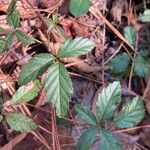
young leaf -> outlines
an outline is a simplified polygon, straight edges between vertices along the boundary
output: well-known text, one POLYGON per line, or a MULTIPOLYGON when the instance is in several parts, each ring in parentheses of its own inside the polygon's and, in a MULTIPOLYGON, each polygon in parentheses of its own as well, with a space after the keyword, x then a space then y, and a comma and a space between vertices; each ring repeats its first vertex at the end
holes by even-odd
POLYGON ((33 130, 37 128, 37 125, 33 122, 34 121, 23 114, 19 113, 19 114, 12 113, 8 113, 6 116, 6 120, 10 127, 15 130, 17 131, 24 132, 31 132, 29 131, 33 130))
POLYGON ((45 82, 44 88, 47 95, 48 99, 52 104, 55 108, 56 107, 57 116, 61 117, 66 115, 68 109, 69 103, 71 96, 72 90, 73 92, 72 84, 71 80, 67 71, 63 64, 57 62, 51 66, 50 67, 49 69, 46 77, 45 82))
POLYGON ((10 15, 15 11, 16 7, 17 0, 11 0, 11 1, 7 9, 7 15, 10 15))
POLYGON ((80 16, 86 14, 88 12, 90 5, 90 0, 71 0, 70 3, 69 9, 72 14, 77 17, 78 16, 80 16))
POLYGON ((101 122, 99 123, 104 123, 106 121, 111 118, 116 108, 116 106, 120 100, 121 92, 121 87, 120 83, 115 81, 106 88, 103 89, 101 93, 98 98, 97 105, 97 119, 101 122))
POLYGON ((95 141, 96 135, 98 131, 98 128, 90 128, 90 129, 83 133, 81 137, 79 139, 77 145, 77 150, 89 150, 91 144, 95 141))
POLYGON ((146 48, 140 48, 138 52, 140 56, 144 58, 144 59, 149 57, 150 55, 149 50, 146 48))
POLYGON ((100 145, 100 150, 121 150, 121 145, 117 138, 110 132, 104 129, 101 130, 100 145))
POLYGON ((6 43, 4 39, 0 38, 0 53, 4 52, 6 49, 6 43))
POLYGON ((135 46, 136 38, 136 32, 135 28, 131 26, 128 26, 124 28, 124 35, 125 37, 131 45, 135 46))
POLYGON ((145 110, 143 100, 138 97, 135 98, 131 101, 129 101, 125 104, 123 108, 114 119, 113 121, 116 126, 120 128, 125 128, 132 127, 140 122, 144 116, 145 112, 145 110))
POLYGON ((13 103, 17 104, 20 103, 25 103, 30 101, 36 97, 41 89, 41 85, 39 80, 35 80, 32 84, 31 86, 31 84, 24 86, 19 87, 19 88, 16 92, 12 98, 13 103))
POLYGON ((1 116, 0 114, 0 124, 2 122, 3 118, 2 114, 1 116))
POLYGON ((144 14, 140 14, 138 17, 138 20, 144 22, 150 22, 150 9, 145 9, 143 13, 144 14))
POLYGON ((15 28, 17 28, 19 26, 20 20, 19 12, 17 11, 13 11, 13 13, 9 15, 8 14, 6 19, 8 24, 14 27, 15 28))
POLYGON ((6 46, 6 48, 9 48, 11 46, 14 35, 14 32, 9 32, 5 38, 6 46))
POLYGON ((134 70, 137 76, 138 75, 140 77, 144 77, 149 75, 150 71, 149 65, 148 64, 144 59, 143 57, 139 56, 138 55, 135 59, 135 60, 134 64, 135 62, 134 69, 134 70))
POLYGON ((19 85, 27 84, 27 83, 36 79, 41 75, 47 70, 49 66, 52 62, 54 59, 54 57, 53 56, 48 54, 49 53, 40 53, 42 54, 38 54, 34 56, 34 57, 30 59, 28 63, 25 65, 21 71, 18 81, 19 85))
POLYGON ((77 104, 75 108, 76 111, 80 118, 81 118, 89 124, 95 126, 97 125, 97 120, 94 114, 86 107, 79 104, 77 104))
POLYGON ((122 53, 115 56, 115 57, 111 59, 111 61, 107 64, 110 66, 110 70, 111 74, 115 76, 119 76, 124 75, 127 71, 129 66, 130 60, 130 59, 127 53, 122 53))
POLYGON ((17 31, 15 32, 18 39, 24 44, 28 44, 29 45, 35 43, 34 39, 30 36, 29 36, 25 33, 19 30, 15 30, 17 31))
POLYGON ((66 40, 60 48, 57 55, 59 56, 57 57, 72 57, 82 55, 87 53, 92 50, 95 46, 95 44, 90 40, 86 38, 78 37, 73 40, 71 39, 66 40))

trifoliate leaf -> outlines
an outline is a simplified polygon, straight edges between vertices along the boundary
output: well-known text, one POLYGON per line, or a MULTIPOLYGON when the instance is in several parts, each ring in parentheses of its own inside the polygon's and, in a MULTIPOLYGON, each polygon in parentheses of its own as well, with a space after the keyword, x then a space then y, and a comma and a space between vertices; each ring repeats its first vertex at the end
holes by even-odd
POLYGON ((10 48, 10 46, 11 46, 14 35, 14 32, 9 32, 5 38, 6 46, 6 48, 10 48))
POLYGON ((35 98, 38 94, 41 88, 41 85, 39 80, 35 80, 34 82, 24 86, 19 87, 19 88, 16 92, 12 98, 13 103, 17 104, 20 103, 25 103, 30 101, 35 98))
POLYGON ((124 35, 125 37, 132 46, 135 46, 136 38, 136 31, 134 27, 132 26, 128 26, 124 28, 124 35))
POLYGON ((113 76, 119 76, 124 75, 127 71, 129 66, 130 60, 130 59, 127 53, 122 53, 115 56, 115 57, 111 59, 111 60, 108 64, 110 68, 110 71, 113 76))
POLYGON ((129 101, 125 104, 123 108, 114 119, 113 121, 116 126, 120 128, 125 128, 132 127, 138 124, 142 119, 144 117, 145 111, 143 100, 138 97, 135 98, 131 101, 129 101))
POLYGON ((121 150, 121 145, 117 138, 110 132, 104 129, 101 130, 100 141, 100 150, 121 150))
POLYGON ((71 80, 67 71, 63 64, 56 62, 55 64, 51 65, 48 71, 45 81, 44 88, 49 101, 51 102, 54 107, 56 107, 56 110, 57 116, 61 117, 66 115, 67 111, 68 111, 69 103, 71 96, 72 90, 73 92, 72 84, 71 80))
POLYGON ((0 38, 0 53, 4 52, 6 49, 6 43, 4 39, 0 38))
POLYGON ((90 110, 86 107, 79 104, 77 104, 75 108, 76 111, 80 118, 81 118, 87 123, 91 125, 96 126, 97 124, 97 120, 95 116, 91 111, 92 110, 90 110))
POLYGON ((138 20, 144 22, 150 22, 150 9, 145 9, 143 13, 144 14, 140 14, 138 17, 138 20))
POLYGON ((149 65, 148 65, 147 61, 145 61, 143 57, 139 56, 138 55, 135 59, 134 64, 135 62, 134 66, 134 70, 137 76, 138 75, 140 77, 145 77, 149 75, 150 71, 149 65))
POLYGON ((2 122, 3 118, 2 114, 1 116, 0 114, 0 124, 2 122))
POLYGON ((95 46, 95 44, 90 40, 86 38, 78 37, 73 40, 71 39, 66 40, 60 48, 57 55, 60 57, 72 57, 82 55, 87 53, 91 51, 95 46))
POLYGON ((47 70, 49 66, 52 62, 54 59, 55 58, 51 55, 47 53, 40 53, 42 54, 38 54, 34 56, 34 57, 30 59, 28 63, 22 68, 18 81, 20 85, 27 84, 27 83, 36 79, 41 75, 47 70))
POLYGON ((77 150, 89 150, 89 149, 91 145, 95 140, 97 132, 98 132, 98 128, 94 127, 96 128, 92 128, 83 133, 79 139, 77 145, 77 150))
POLYGON ((37 128, 37 125, 33 122, 34 121, 23 114, 19 113, 19 114, 12 113, 8 113, 6 116, 6 120, 10 127, 11 128, 17 131, 24 132, 31 132, 29 131, 33 130, 37 128))
POLYGON ((29 45, 35 43, 34 39, 30 36, 23 32, 19 30, 15 30, 17 31, 15 32, 18 39, 24 44, 28 44, 29 45))
POLYGON ((19 12, 17 11, 13 11, 13 13, 9 15, 8 14, 6 19, 8 24, 14 27, 15 28, 17 28, 19 26, 20 20, 19 12))
POLYGON ((11 0, 11 1, 7 9, 7 15, 10 15, 15 11, 16 7, 17 0, 11 0))
POLYGON ((99 123, 103 123, 112 117, 113 113, 115 112, 116 106, 120 100, 121 92, 121 87, 120 83, 115 81, 116 82, 110 83, 108 87, 103 89, 101 93, 99 94, 97 104, 96 103, 97 107, 97 111, 96 109, 97 115, 97 119, 101 122, 99 123))
POLYGON ((73 14, 75 16, 80 16, 86 14, 88 12, 90 5, 90 0, 71 0, 70 3, 69 9, 72 15, 73 14))

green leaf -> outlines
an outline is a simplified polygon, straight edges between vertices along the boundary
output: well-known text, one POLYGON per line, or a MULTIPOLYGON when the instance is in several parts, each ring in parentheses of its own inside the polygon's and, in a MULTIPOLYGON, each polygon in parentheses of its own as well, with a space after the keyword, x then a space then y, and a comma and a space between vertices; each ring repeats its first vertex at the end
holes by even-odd
POLYGON ((7 15, 10 15, 15 11, 16 7, 17 0, 11 0, 11 1, 7 9, 7 15))
POLYGON ((80 118, 81 118, 89 124, 95 126, 97 125, 97 120, 94 114, 86 107, 79 104, 77 104, 75 108, 76 111, 80 118))
POLYGON ((91 144, 95 141, 96 135, 98 131, 98 128, 90 128, 90 129, 83 133, 81 137, 79 139, 77 145, 77 150, 89 150, 91 144))
POLYGON ((20 20, 20 16, 18 11, 13 11, 13 13, 9 15, 8 14, 6 19, 8 24, 14 27, 15 28, 17 28, 19 26, 20 20))
POLYGON ((143 57, 139 56, 138 55, 135 59, 134 64, 135 62, 134 69, 134 70, 137 76, 138 75, 140 77, 145 77, 149 75, 150 71, 149 65, 148 64, 144 59, 143 57))
POLYGON ((100 146, 100 150, 121 150, 121 145, 117 138, 110 132, 104 129, 102 129, 101 132, 100 146))
POLYGON ((19 113, 19 114, 12 113, 8 113, 6 116, 6 120, 10 127, 11 128, 17 131, 24 132, 31 132, 29 131, 33 130, 37 128, 37 125, 33 122, 34 121, 23 114, 19 113))
POLYGON ((143 13, 144 14, 140 14, 138 17, 138 20, 144 22, 150 22, 150 9, 145 9, 143 13))
POLYGON ((4 52, 6 49, 6 43, 4 39, 0 38, 0 53, 4 52))
POLYGON ((134 27, 132 26, 126 26, 124 29, 124 35, 125 37, 131 45, 135 46, 136 38, 136 31, 134 27))
POLYGON ((130 59, 127 53, 122 53, 115 56, 115 57, 111 59, 111 61, 107 64, 109 65, 111 74, 115 76, 119 76, 124 75, 127 71, 129 66, 130 60, 130 59))
POLYGON ((144 58, 148 58, 150 55, 149 50, 146 48, 140 48, 138 53, 139 53, 140 56, 144 58))
POLYGON ((9 32, 5 38, 6 46, 6 48, 10 48, 10 46, 11 46, 14 35, 14 32, 9 32))
POLYGON ((73 40, 71 39, 66 40, 60 48, 57 55, 60 57, 72 57, 82 55, 87 53, 91 51, 95 46, 95 44, 90 40, 86 38, 78 37, 73 40))
POLYGON ((114 119, 113 121, 116 126, 120 128, 125 128, 132 127, 140 122, 144 116, 145 112, 145 110, 143 100, 138 97, 135 98, 131 101, 129 101, 125 104, 123 108, 114 119))
POLYGON ((27 84, 27 83, 36 79, 41 75, 47 70, 49 66, 52 62, 54 59, 54 57, 53 56, 48 54, 49 53, 40 53, 42 54, 38 54, 34 56, 34 57, 30 59, 28 63, 25 65, 21 71, 18 81, 19 85, 27 84))
POLYGON ((97 105, 97 119, 101 122, 99 123, 103 123, 112 117, 113 113, 115 112, 116 106, 120 100, 121 92, 121 87, 120 83, 115 81, 106 88, 103 89, 101 93, 102 94, 99 94, 97 105))
POLYGON ((63 64, 57 62, 51 66, 50 67, 47 74, 45 81, 45 83, 44 88, 47 95, 48 99, 56 109, 57 116, 61 117, 66 115, 67 111, 68 111, 69 103, 71 96, 72 90, 73 92, 72 84, 71 80, 67 71, 63 64))
POLYGON ((2 114, 1 116, 0 114, 0 124, 2 122, 3 118, 2 114))
POLYGON ((30 101, 36 97, 41 89, 41 85, 39 80, 35 80, 34 82, 28 85, 19 87, 19 88, 16 92, 12 98, 13 103, 17 104, 20 103, 25 103, 30 101))
POLYGON ((25 33, 19 30, 16 30, 16 35, 19 40, 24 44, 28 44, 29 45, 35 43, 34 39, 30 36, 29 36, 25 33))
POLYGON ((90 5, 90 0, 71 0, 70 3, 69 9, 71 13, 72 14, 77 17, 85 14, 88 12, 90 5))

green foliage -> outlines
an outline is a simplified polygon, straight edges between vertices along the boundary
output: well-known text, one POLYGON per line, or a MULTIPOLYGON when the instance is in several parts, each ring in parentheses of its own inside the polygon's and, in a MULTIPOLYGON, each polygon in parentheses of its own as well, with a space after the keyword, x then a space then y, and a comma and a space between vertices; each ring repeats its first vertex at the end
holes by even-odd
POLYGON ((99 128, 93 127, 95 128, 90 128, 90 129, 83 133, 79 140, 79 142, 77 144, 77 150, 87 150, 91 147, 90 146, 95 140, 98 129, 99 128))
POLYGON ((17 28, 19 26, 20 20, 19 12, 17 11, 13 11, 13 13, 9 15, 8 14, 6 19, 9 25, 14 26, 12 27, 17 28))
POLYGON ((2 114, 1 116, 0 114, 0 124, 2 122, 3 118, 2 114))
POLYGON ((4 39, 0 38, 0 53, 4 52, 6 49, 6 43, 4 39))
POLYGON ((140 14, 138 17, 138 20, 142 22, 150 22, 150 9, 145 9, 143 13, 144 14, 140 14))
POLYGON ((120 112, 115 112, 116 110, 116 104, 120 102, 121 92, 121 87, 119 82, 114 82, 111 84, 106 88, 104 88, 98 98, 97 105, 96 116, 87 108, 77 104, 76 109, 77 113, 86 123, 91 125, 89 130, 82 134, 78 141, 77 148, 79 150, 87 150, 91 147, 90 146, 94 141, 97 133, 101 134, 100 135, 100 150, 121 150, 121 146, 120 143, 116 137, 109 131, 103 128, 106 125, 103 125, 109 121, 109 119, 113 118, 113 122, 117 127, 122 128, 130 127, 134 126, 140 122, 144 116, 145 111, 144 104, 141 98, 137 97, 132 100, 128 101, 120 112), (95 119, 96 117, 98 121, 99 119, 98 123, 95 119))
POLYGON ((143 100, 137 97, 135 98, 131 101, 129 101, 125 104, 123 108, 117 115, 114 119, 113 121, 117 127, 121 128, 125 128, 132 127, 139 123, 142 119, 144 116, 145 112, 144 107, 143 100))
POLYGON ((20 103, 25 103, 30 101, 35 98, 38 94, 41 88, 41 84, 39 80, 35 80, 31 86, 31 84, 24 86, 19 87, 19 88, 16 92, 12 98, 13 103, 17 104, 20 103))
POLYGON ((90 40, 86 38, 78 37, 73 40, 71 39, 66 40, 62 46, 60 48, 57 55, 60 57, 72 57, 82 55, 87 53, 92 50, 95 46, 95 44, 90 40))
POLYGON ((90 5, 90 0, 71 0, 70 3, 69 9, 72 14, 77 17, 85 14, 88 12, 90 5))
POLYGON ((124 35, 125 37, 132 46, 135 46, 136 38, 136 31, 134 27, 132 26, 128 26, 124 28, 124 35))
POLYGON ((127 53, 122 53, 115 56, 115 57, 111 59, 111 60, 108 64, 110 67, 110 71, 113 76, 121 76, 125 74, 126 73, 127 73, 129 67, 130 59, 127 53))
POLYGON ((35 43, 34 39, 30 36, 29 36, 25 33, 19 30, 15 30, 17 31, 15 32, 18 39, 24 44, 28 44, 29 45, 35 43))
POLYGON ((34 57, 30 59, 28 63, 24 66, 20 74, 18 81, 20 85, 27 84, 27 83, 36 79, 41 75, 47 70, 49 66, 52 62, 54 58, 53 56, 47 53, 40 53, 42 54, 38 54, 34 56, 34 57))
POLYGON ((11 0, 11 1, 7 9, 7 16, 11 15, 14 11, 15 11, 16 7, 17 0, 11 0))
POLYGON ((85 120, 85 122, 91 125, 96 126, 97 124, 97 120, 95 116, 88 108, 83 106, 79 104, 77 104, 75 108, 76 112, 77 112, 78 116, 84 120, 85 120))
POLYGON ((31 132, 29 131, 33 130, 37 128, 37 125, 33 122, 34 121, 23 114, 19 113, 19 114, 12 113, 8 113, 6 116, 6 120, 10 127, 15 130, 21 132, 31 132))
POLYGON ((65 116, 68 110, 68 107, 71 96, 72 90, 73 92, 72 84, 71 80, 67 71, 63 64, 59 63, 61 62, 57 62, 50 66, 50 67, 47 74, 45 81, 44 88, 49 101, 51 102, 54 107, 56 107, 56 111, 58 116, 60 117, 65 116))
POLYGON ((134 70, 137 76, 138 75, 140 77, 144 77, 149 75, 150 71, 150 70, 149 66, 147 62, 144 58, 140 56, 136 56, 134 63, 135 63, 134 66, 134 70))
POLYGON ((101 136, 100 134, 101 139, 100 140, 100 150, 121 150, 121 146, 120 143, 116 137, 110 132, 104 129, 101 130, 101 136))
POLYGON ((103 89, 101 93, 102 94, 99 94, 98 100, 96 106, 97 104, 97 117, 100 123, 103 123, 112 117, 113 113, 115 112, 116 106, 119 103, 121 95, 121 86, 119 82, 113 82, 111 85, 110 83, 108 87, 103 89))
POLYGON ((13 32, 9 32, 5 38, 6 46, 6 48, 9 48, 11 46, 13 39, 15 33, 13 32))

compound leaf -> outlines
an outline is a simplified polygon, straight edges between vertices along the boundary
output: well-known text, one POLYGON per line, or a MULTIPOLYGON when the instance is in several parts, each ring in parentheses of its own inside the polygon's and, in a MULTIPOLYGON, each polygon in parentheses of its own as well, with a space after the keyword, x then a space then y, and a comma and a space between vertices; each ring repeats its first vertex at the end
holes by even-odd
POLYGON ((71 39, 66 40, 60 48, 57 55, 60 57, 72 57, 82 55, 87 53, 92 50, 95 46, 94 42, 93 42, 90 40, 86 38, 78 37, 73 40, 71 39))
POLYGON ((18 81, 18 82, 20 85, 27 84, 27 83, 36 79, 41 75, 43 74, 43 72, 47 70, 49 66, 52 62, 54 58, 53 56, 47 53, 40 53, 42 54, 38 54, 34 56, 34 57, 30 59, 28 63, 25 65, 21 71, 18 81))
POLYGON ((138 20, 144 22, 150 22, 150 9, 145 9, 143 13, 144 14, 140 14, 138 17, 138 20))
POLYGON ((106 121, 111 118, 116 108, 116 106, 120 100, 121 92, 121 87, 120 83, 115 81, 106 88, 103 89, 101 93, 98 98, 97 105, 97 119, 101 122, 99 123, 104 123, 106 121))
POLYGON ((136 31, 134 27, 132 26, 128 26, 124 28, 124 35, 125 37, 131 45, 135 46, 136 38, 136 31))
POLYGON ((100 145, 100 150, 121 150, 121 145, 117 138, 110 132, 104 129, 101 130, 100 145))
POLYGON ((38 94, 41 88, 41 85, 39 80, 35 80, 34 82, 24 86, 24 85, 20 87, 19 88, 16 92, 12 98, 13 103, 17 104, 20 103, 25 103, 30 101, 35 98, 38 94))
POLYGON ((34 39, 30 36, 23 32, 19 30, 15 30, 17 31, 15 32, 18 39, 24 44, 28 44, 29 45, 35 43, 34 39))
POLYGON ((90 128, 90 129, 83 133, 79 139, 77 145, 77 150, 89 150, 91 144, 95 141, 96 135, 98 131, 98 128, 90 128))
POLYGON ((69 102, 71 97, 72 90, 73 92, 72 84, 71 80, 67 71, 63 64, 59 63, 61 62, 57 62, 50 66, 50 67, 47 74, 45 81, 44 88, 49 101, 51 102, 54 107, 56 107, 56 112, 59 117, 65 116, 67 112, 69 106, 69 102))
POLYGON ((73 14, 75 16, 80 16, 86 14, 88 12, 90 5, 90 0, 71 0, 70 3, 69 9, 70 9, 71 14, 73 14))
POLYGON ((137 56, 135 59, 135 63, 134 61, 135 65, 134 66, 134 70, 137 76, 138 75, 140 77, 144 77, 149 75, 150 71, 149 65, 146 60, 142 57, 141 56, 137 56))
POLYGON ((110 70, 111 74, 115 76, 119 76, 124 75, 127 71, 129 66, 130 60, 130 59, 127 53, 122 53, 115 56, 115 57, 111 59, 111 61, 107 64, 110 66, 110 70))
POLYGON ((129 101, 125 104, 123 108, 114 119, 113 121, 116 126, 120 128, 125 128, 132 127, 140 122, 144 116, 145 112, 145 110, 143 100, 138 97, 135 98, 131 101, 129 101))
POLYGON ((29 118, 23 114, 19 113, 19 114, 12 113, 8 113, 6 116, 6 120, 10 127, 15 130, 17 131, 24 132, 31 132, 29 131, 33 130, 37 128, 37 126, 33 121, 31 118, 29 118))
POLYGON ((80 118, 81 118, 89 124, 95 126, 97 125, 97 120, 94 114, 86 107, 79 104, 77 104, 75 108, 76 111, 80 118))

